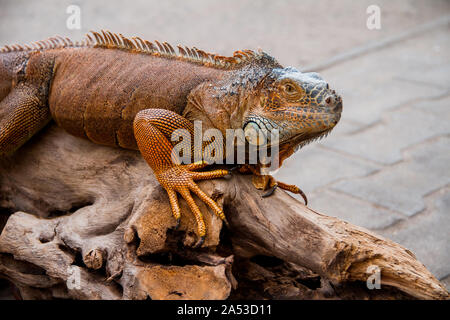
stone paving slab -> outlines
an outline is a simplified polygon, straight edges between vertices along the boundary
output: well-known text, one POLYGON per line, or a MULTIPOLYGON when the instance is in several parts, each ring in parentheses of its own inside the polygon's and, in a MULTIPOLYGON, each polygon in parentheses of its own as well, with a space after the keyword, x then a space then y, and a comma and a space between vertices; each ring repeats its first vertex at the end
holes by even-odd
POLYGON ((435 66, 430 66, 430 68, 426 70, 422 70, 418 71, 416 70, 412 70, 404 75, 398 75, 393 79, 404 81, 409 81, 416 84, 424 86, 446 89, 448 90, 449 86, 450 76, 450 62, 445 62, 435 66))
MULTIPOLYGON (((403 108, 396 111, 383 114, 383 121, 359 133, 337 137, 333 137, 322 142, 323 145, 341 151, 376 162, 384 164, 392 164, 402 160, 402 150, 408 147, 436 136, 438 136, 450 133, 450 126, 448 120, 450 112, 445 112, 441 115, 436 111, 432 113, 423 108, 403 108)), ((433 102, 426 101, 428 105, 433 104, 433 102)))
POLYGON ((441 95, 450 87, 450 73, 439 73, 439 68, 447 65, 450 60, 450 38, 447 30, 440 29, 421 37, 408 40, 396 46, 390 47, 344 63, 321 72, 324 77, 329 81, 332 87, 342 94, 344 103, 343 113, 342 117, 362 124, 361 130, 380 120, 383 112, 409 102, 415 102, 421 99, 430 98, 441 95), (428 77, 420 78, 419 75, 427 74, 432 67, 435 72, 440 74, 440 79, 435 79, 441 86, 435 85, 431 82, 424 84, 428 77), (441 46, 439 52, 432 49, 437 45, 441 46), (400 80, 404 78, 411 81, 400 80))
POLYGON ((373 230, 383 229, 405 218, 403 216, 395 212, 380 207, 349 195, 331 190, 327 189, 325 190, 313 193, 309 198, 309 207, 319 212, 325 213, 351 223, 373 230))
POLYGON ((415 217, 407 220, 398 228, 389 229, 385 231, 379 231, 382 235, 399 243, 411 250, 422 263, 439 279, 446 277, 450 274, 450 242, 448 237, 450 222, 450 188, 446 188, 445 190, 441 190, 430 199, 430 207, 428 211, 419 214, 415 217))
POLYGON ((432 86, 446 89, 450 88, 450 36, 449 38, 450 25, 435 31, 425 38, 421 37, 419 42, 415 37, 404 44, 408 47, 415 47, 413 51, 399 55, 399 58, 404 59, 410 67, 401 74, 397 74, 396 78, 409 80, 425 86, 432 86))
POLYGON ((424 196, 450 183, 450 172, 449 168, 450 160, 450 138, 443 137, 433 141, 426 142, 415 148, 405 152, 405 161, 393 166, 388 167, 381 171, 367 177, 343 181, 335 184, 332 188, 358 197, 390 209, 404 214, 408 216, 412 216, 425 208, 425 204, 423 200, 424 196))
POLYGON ((283 164, 282 170, 274 174, 277 179, 286 183, 298 185, 304 192, 309 193, 316 189, 345 178, 365 176, 378 170, 380 168, 373 164, 367 163, 354 158, 345 156, 335 152, 321 148, 317 145, 305 146, 302 152, 296 153, 295 157, 288 158, 283 164))
POLYGON ((414 104, 413 107, 418 109, 424 112, 432 114, 440 118, 440 121, 447 122, 445 123, 450 123, 450 94, 439 99, 428 100, 419 102, 414 104))

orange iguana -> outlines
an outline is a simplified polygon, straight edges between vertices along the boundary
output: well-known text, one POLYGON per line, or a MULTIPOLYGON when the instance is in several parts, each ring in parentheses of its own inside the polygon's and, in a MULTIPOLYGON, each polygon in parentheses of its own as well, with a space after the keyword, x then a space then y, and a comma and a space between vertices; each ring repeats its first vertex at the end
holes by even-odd
MULTIPOLYGON (((173 145, 171 135, 174 130, 182 128, 192 133, 194 120, 202 121, 203 129, 216 128, 224 134, 227 129, 279 130, 279 165, 299 147, 328 133, 339 121, 342 109, 342 100, 317 73, 302 73, 291 67, 283 68, 276 60, 265 53, 247 50, 234 52, 233 57, 224 57, 193 48, 178 46, 177 50, 167 43, 145 41, 137 37, 131 39, 106 31, 89 33, 84 41, 75 43, 66 38, 57 37, 24 46, 15 45, 3 47, 0 52, 0 157, 13 153, 52 119, 69 133, 99 144, 139 150, 168 194, 174 217, 180 222, 180 213, 177 192, 185 199, 196 218, 200 246, 206 233, 202 215, 191 195, 191 191, 208 205, 221 219, 225 219, 224 213, 216 203, 198 187, 194 181, 222 177, 228 174, 227 170, 217 169, 206 172, 194 171, 206 167, 206 161, 182 165, 173 162, 171 156, 173 145)), ((270 176, 260 175, 260 166, 256 164, 242 167, 254 173, 255 186, 273 191, 276 186, 302 194, 299 188, 276 181, 270 176)))

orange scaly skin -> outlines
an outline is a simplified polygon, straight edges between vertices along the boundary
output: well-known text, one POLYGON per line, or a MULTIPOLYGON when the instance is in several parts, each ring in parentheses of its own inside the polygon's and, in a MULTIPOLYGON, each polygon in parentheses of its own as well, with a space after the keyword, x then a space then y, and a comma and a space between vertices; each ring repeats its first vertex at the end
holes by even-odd
MULTIPOLYGON (((13 153, 31 137, 52 120, 71 134, 99 144, 139 150, 168 194, 174 217, 178 222, 181 216, 177 192, 186 200, 197 221, 200 246, 206 233, 202 214, 191 196, 192 192, 208 205, 217 216, 226 222, 224 213, 216 203, 197 186, 196 180, 219 178, 228 174, 228 170, 195 171, 206 167, 205 161, 182 166, 172 160, 173 143, 169 140, 173 131, 182 128, 193 134, 193 121, 201 120, 203 131, 213 128, 220 130, 225 138, 227 129, 252 129, 262 132, 279 130, 280 136, 278 160, 280 164, 298 148, 315 139, 325 136, 339 122, 343 101, 318 74, 302 73, 293 68, 283 68, 275 59, 264 53, 247 50, 235 52, 232 58, 208 53, 198 49, 179 46, 176 51, 169 43, 151 42, 137 38, 130 39, 104 30, 101 33, 91 32, 83 42, 73 43, 70 39, 58 37, 34 43, 30 46, 6 46, 0 50, 0 156, 13 153)), ((277 182, 270 176, 261 176, 260 164, 244 166, 255 175, 254 183, 257 188, 273 190, 278 187, 302 194, 300 188, 277 182)))

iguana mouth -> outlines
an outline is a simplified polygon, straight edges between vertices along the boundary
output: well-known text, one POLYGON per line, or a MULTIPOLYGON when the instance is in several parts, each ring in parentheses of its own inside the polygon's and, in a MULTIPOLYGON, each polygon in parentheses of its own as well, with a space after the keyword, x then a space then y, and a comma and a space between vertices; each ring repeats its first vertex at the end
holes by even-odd
POLYGON ((317 141, 322 139, 328 136, 333 129, 334 127, 323 131, 314 133, 310 133, 300 134, 295 136, 288 140, 281 143, 281 145, 287 144, 290 145, 294 146, 294 150, 295 152, 306 145, 314 141, 317 141))

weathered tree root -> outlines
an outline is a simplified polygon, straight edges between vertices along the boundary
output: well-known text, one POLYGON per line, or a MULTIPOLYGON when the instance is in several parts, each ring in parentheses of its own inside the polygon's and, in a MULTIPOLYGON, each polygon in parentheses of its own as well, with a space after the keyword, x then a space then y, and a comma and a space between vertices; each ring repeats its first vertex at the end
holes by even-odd
POLYGON ((158 185, 146 164, 137 152, 99 146, 67 134, 55 126, 51 126, 11 157, 0 161, 0 213, 5 223, 0 224, 0 275, 15 284, 24 299, 74 298, 79 299, 230 299, 238 298, 301 299, 373 299, 388 298, 449 299, 449 294, 444 287, 409 251, 397 244, 351 224, 314 212, 281 190, 277 190, 272 197, 264 198, 253 188, 250 176, 234 174, 231 180, 203 181, 200 186, 223 206, 230 224, 230 229, 222 228, 222 222, 198 201, 205 217, 208 233, 202 249, 191 249, 196 241, 194 220, 185 202, 180 200, 183 214, 180 227, 177 231, 165 191, 158 185), (372 266, 381 270, 381 289, 368 290, 366 280, 372 275, 372 266))

